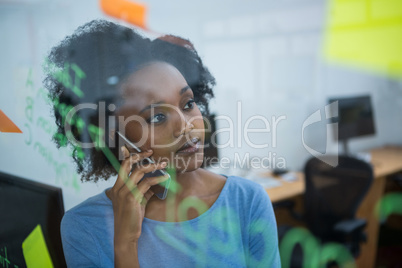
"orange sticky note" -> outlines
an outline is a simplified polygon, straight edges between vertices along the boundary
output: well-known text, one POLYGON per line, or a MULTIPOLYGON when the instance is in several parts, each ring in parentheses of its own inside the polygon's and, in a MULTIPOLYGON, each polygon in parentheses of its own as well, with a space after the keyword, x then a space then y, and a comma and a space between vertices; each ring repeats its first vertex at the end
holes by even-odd
POLYGON ((105 13, 109 15, 126 21, 130 23, 140 27, 146 30, 146 24, 145 20, 146 16, 146 5, 126 0, 100 0, 100 5, 102 9, 105 13))
POLYGON ((22 131, 8 118, 2 110, 0 110, 0 132, 20 133, 22 133, 22 131))

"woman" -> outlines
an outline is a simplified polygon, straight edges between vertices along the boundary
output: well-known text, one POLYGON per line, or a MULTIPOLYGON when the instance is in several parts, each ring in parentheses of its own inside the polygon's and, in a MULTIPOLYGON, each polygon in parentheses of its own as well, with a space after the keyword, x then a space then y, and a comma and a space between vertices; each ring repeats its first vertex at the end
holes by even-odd
POLYGON ((259 185, 242 178, 215 174, 201 168, 203 160, 204 128, 202 113, 208 114, 208 100, 213 96, 212 87, 215 83, 214 78, 204 66, 191 43, 178 37, 165 36, 152 41, 127 28, 105 21, 93 21, 79 28, 50 52, 48 64, 52 68, 45 82, 53 102, 58 132, 54 137, 59 146, 72 144, 77 152, 74 157, 83 180, 107 179, 112 175, 118 175, 114 186, 67 211, 62 221, 61 232, 65 258, 69 267, 280 267, 275 219, 270 201, 266 193, 259 185), (167 198, 162 200, 154 194, 155 185, 168 181, 168 176, 151 177, 141 180, 145 174, 157 169, 165 170, 170 166, 173 171, 167 198), (86 148, 79 154, 81 148, 73 141, 88 142, 88 136, 93 137, 91 127, 105 132, 99 132, 96 148, 86 148), (68 107, 75 107, 74 116, 61 112, 60 103, 68 107), (119 137, 120 134, 138 146, 142 152, 137 152, 119 137), (113 158, 123 160, 117 169, 113 158), (143 162, 150 156, 156 163, 143 162), (68 139, 57 138, 65 134, 68 139), (76 123, 82 119, 85 125, 76 123))

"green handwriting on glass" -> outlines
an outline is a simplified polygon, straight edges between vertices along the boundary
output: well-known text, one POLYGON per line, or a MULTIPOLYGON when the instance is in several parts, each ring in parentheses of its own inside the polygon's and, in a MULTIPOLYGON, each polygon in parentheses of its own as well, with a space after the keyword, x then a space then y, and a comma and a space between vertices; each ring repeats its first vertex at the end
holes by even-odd
POLYGON ((290 261, 293 249, 296 244, 300 244, 303 250, 303 267, 308 268, 325 267, 325 264, 329 261, 335 261, 341 267, 355 267, 354 258, 350 253, 343 245, 335 243, 327 243, 321 246, 319 242, 308 230, 301 228, 293 228, 287 232, 280 245, 280 251, 282 267, 285 268, 290 267, 290 261))
POLYGON ((385 221, 391 214, 395 214, 402 215, 402 194, 400 193, 394 192, 396 193, 391 193, 387 194, 381 198, 381 199, 376 205, 375 210, 375 214, 379 219, 381 221, 385 221))
POLYGON ((14 268, 18 268, 18 266, 16 265, 12 265, 9 259, 8 260, 7 252, 7 248, 5 247, 0 249, 0 264, 2 268, 9 268, 13 267, 14 268))
POLYGON ((72 90, 72 92, 81 98, 85 95, 80 88, 81 80, 85 78, 86 75, 79 66, 74 63, 70 63, 66 62, 63 68, 61 69, 56 66, 52 63, 46 60, 45 65, 45 70, 66 88, 72 90), (70 74, 71 70, 74 75, 74 80, 70 74))
MULTIPOLYGON (((59 141, 59 144, 64 147, 67 145, 67 139, 65 135, 60 133, 56 133, 56 128, 52 122, 42 116, 35 117, 35 101, 33 97, 26 96, 25 116, 27 121, 24 125, 27 131, 25 131, 26 135, 25 144, 29 146, 33 146, 34 151, 38 152, 48 164, 53 167, 56 173, 56 182, 61 183, 65 186, 71 186, 78 192, 80 188, 78 181, 78 177, 77 174, 70 174, 66 164, 57 161, 58 157, 52 155, 51 151, 38 141, 35 141, 33 136, 32 127, 36 126, 37 128, 41 129, 46 133, 52 135, 55 140, 59 141)), ((75 94, 83 96, 79 87, 81 80, 85 75, 77 65, 72 64, 67 66, 74 72, 75 76, 74 84, 69 85, 70 78, 66 78, 69 74, 68 70, 59 71, 54 73, 58 78, 63 79, 61 83, 68 85, 75 94)), ((73 107, 59 102, 58 98, 51 101, 48 97, 43 88, 40 88, 35 96, 38 97, 43 98, 46 103, 53 104, 55 109, 62 115, 62 123, 64 124, 66 115, 73 107)), ((69 148, 66 150, 60 150, 60 152, 65 153, 69 157, 74 155, 76 157, 80 160, 84 160, 84 153, 81 147, 73 146, 73 148, 69 148)), ((79 133, 84 128, 84 121, 80 118, 74 117, 69 120, 70 125, 75 125, 79 133)), ((32 77, 32 70, 30 68, 26 82, 26 87, 29 88, 34 89, 34 85, 32 77)))

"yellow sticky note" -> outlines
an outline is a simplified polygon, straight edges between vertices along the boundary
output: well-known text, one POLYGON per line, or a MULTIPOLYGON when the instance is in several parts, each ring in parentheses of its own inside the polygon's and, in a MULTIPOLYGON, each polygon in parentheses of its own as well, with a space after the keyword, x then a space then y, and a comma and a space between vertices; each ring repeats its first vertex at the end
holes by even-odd
POLYGON ((53 268, 53 266, 46 244, 42 231, 41 226, 37 225, 34 229, 24 241, 22 244, 23 253, 26 264, 28 268, 53 268))
POLYGON ((390 75, 396 77, 402 77, 402 0, 330 0, 328 21, 324 51, 326 58, 333 62, 344 63, 358 67, 390 75))

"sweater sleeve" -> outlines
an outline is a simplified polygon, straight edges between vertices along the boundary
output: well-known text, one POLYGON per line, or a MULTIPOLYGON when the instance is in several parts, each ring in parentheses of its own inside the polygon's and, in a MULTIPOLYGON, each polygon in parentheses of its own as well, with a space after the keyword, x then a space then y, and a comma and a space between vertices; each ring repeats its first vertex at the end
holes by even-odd
POLYGON ((248 267, 281 267, 278 243, 277 226, 272 204, 265 190, 261 187, 257 187, 254 192, 254 196, 250 211, 249 238, 248 267))
POLYGON ((84 221, 80 221, 79 217, 67 211, 62 220, 60 229, 64 254, 67 266, 68 267, 101 267, 99 260, 99 255, 96 243, 91 234, 86 230, 90 230, 90 227, 86 225, 84 221))

